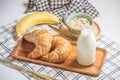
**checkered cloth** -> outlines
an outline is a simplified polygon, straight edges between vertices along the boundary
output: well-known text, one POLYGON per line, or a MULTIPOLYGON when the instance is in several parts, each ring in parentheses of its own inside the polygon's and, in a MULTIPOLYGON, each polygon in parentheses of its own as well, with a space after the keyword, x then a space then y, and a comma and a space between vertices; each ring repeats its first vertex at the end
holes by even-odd
MULTIPOLYGON (((59 80, 93 80, 91 79, 100 80, 120 80, 120 44, 118 44, 106 37, 107 36, 102 35, 100 38, 97 42, 97 46, 103 48, 107 50, 108 52, 106 59, 103 66, 101 74, 97 77, 93 77, 85 75, 82 74, 69 71, 56 68, 46 66, 38 64, 31 63, 18 60, 14 59, 10 56, 10 57, 7 56, 9 56, 14 47, 16 46, 18 39, 13 36, 14 30, 15 30, 15 26, 18 21, 19 20, 16 20, 11 23, 8 23, 10 24, 4 26, 0 26, 0 58, 5 58, 7 57, 11 60, 10 61, 24 67, 34 71, 37 72, 44 74, 46 74, 54 77, 58 79, 59 80)), ((28 78, 28 80, 33 80, 33 78, 32 77, 27 75, 26 73, 22 73, 24 76, 28 78)), ((44 26, 40 26, 41 29, 46 29, 46 27, 44 26)), ((48 31, 48 28, 47 29, 48 31)))
POLYGON ((73 13, 85 13, 89 15, 94 18, 99 16, 99 12, 97 11, 93 5, 86 0, 29 0, 28 6, 26 12, 30 12, 41 11, 46 11, 56 14, 61 20, 61 17, 65 15, 69 15, 73 13))

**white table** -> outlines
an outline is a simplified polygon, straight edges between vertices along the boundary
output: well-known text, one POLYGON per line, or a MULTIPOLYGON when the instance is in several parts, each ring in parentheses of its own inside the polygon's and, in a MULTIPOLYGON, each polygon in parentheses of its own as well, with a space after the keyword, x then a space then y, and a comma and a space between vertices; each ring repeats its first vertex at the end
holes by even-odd
MULTIPOLYGON (((120 13, 120 4, 119 6, 120 0, 89 0, 97 9, 100 13, 101 15, 99 16, 101 17, 94 19, 98 22, 102 29, 102 34, 106 35, 108 37, 114 41, 120 43, 120 35, 119 37, 120 31, 119 29, 120 25, 120 15, 119 17, 120 13)), ((11 22, 16 19, 18 19, 24 16, 24 14, 23 14, 25 10, 24 2, 27 2, 27 0, 0 0, 0 26, 5 25, 11 22)), ((0 64, 0 80, 10 80, 8 79, 15 80, 27 80, 21 73, 15 70, 4 66, 5 65, 0 64)))

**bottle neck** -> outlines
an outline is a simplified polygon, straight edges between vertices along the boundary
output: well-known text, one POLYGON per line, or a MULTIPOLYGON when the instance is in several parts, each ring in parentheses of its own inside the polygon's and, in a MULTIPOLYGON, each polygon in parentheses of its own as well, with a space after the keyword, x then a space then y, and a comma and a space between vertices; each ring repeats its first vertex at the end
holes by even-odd
POLYGON ((84 33, 82 32, 87 33, 93 33, 94 31, 93 27, 91 26, 87 27, 83 26, 81 29, 81 33, 84 33))
POLYGON ((79 37, 82 37, 83 40, 85 40, 91 37, 91 35, 94 35, 93 32, 94 34, 94 31, 92 27, 83 27, 82 29, 81 27, 81 32, 79 37))

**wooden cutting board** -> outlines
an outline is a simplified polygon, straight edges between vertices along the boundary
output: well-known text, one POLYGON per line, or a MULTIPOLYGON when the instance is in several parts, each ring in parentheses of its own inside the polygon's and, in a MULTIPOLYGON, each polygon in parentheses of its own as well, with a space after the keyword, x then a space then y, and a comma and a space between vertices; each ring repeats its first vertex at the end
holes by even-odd
MULTIPOLYGON (((101 33, 101 28, 98 24, 98 23, 94 21, 93 27, 94 29, 94 34, 97 40, 98 38, 99 40, 101 33)), ((62 23, 60 29, 66 34, 72 36, 72 35, 65 24, 62 23)))
MULTIPOLYGON (((64 33, 64 35, 66 35, 68 37, 75 40, 71 42, 73 44, 76 44, 77 41, 77 37, 73 36, 70 31, 68 30, 67 26, 65 24, 62 23, 59 29, 61 30, 61 32, 59 32, 55 30, 52 30, 50 31, 51 35, 60 35, 63 36, 61 34, 64 33), (61 32, 63 32, 61 33, 61 32)), ((93 28, 94 28, 94 35, 95 35, 96 40, 98 40, 100 37, 102 31, 101 31, 101 27, 98 24, 97 22, 94 21, 93 28)))
POLYGON ((41 59, 39 58, 35 59, 31 59, 26 56, 34 49, 35 45, 31 43, 28 42, 22 38, 18 41, 18 43, 14 49, 11 54, 15 59, 23 60, 24 61, 28 61, 30 62, 39 64, 49 66, 58 68, 71 71, 85 74, 94 76, 98 76, 99 75, 101 71, 106 57, 107 51, 101 48, 96 48, 96 60, 94 64, 90 66, 85 67, 78 64, 77 59, 76 61, 77 52, 76 52, 77 50, 76 45, 72 45, 72 51, 69 56, 64 63, 60 64, 51 63, 39 60, 41 59))

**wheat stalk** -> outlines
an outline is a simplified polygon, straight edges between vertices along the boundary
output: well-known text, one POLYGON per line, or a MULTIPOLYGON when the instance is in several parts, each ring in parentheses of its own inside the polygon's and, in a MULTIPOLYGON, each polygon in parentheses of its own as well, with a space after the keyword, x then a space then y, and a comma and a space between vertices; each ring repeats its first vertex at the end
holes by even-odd
POLYGON ((50 76, 44 74, 40 74, 31 70, 18 65, 13 63, 7 59, 5 58, 6 59, 1 59, 0 57, 0 62, 10 67, 22 72, 26 72, 27 74, 31 76, 36 80, 58 80, 50 76))

